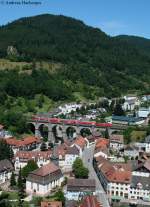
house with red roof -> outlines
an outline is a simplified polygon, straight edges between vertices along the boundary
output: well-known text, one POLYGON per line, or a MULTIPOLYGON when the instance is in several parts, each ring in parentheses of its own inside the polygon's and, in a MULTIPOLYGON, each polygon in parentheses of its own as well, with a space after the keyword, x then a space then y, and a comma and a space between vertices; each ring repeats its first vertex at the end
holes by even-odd
POLYGON ((20 170, 18 169, 22 168, 27 165, 27 164, 29 160, 33 160, 37 163, 38 167, 40 167, 44 165, 49 163, 50 161, 51 155, 52 157, 52 152, 51 150, 45 151, 41 151, 37 150, 39 151, 20 151, 16 152, 16 153, 13 160, 14 164, 15 170, 20 170))
POLYGON ((79 146, 75 145, 73 145, 69 146, 64 143, 64 144, 57 146, 56 150, 55 151, 57 154, 58 159, 59 157, 59 165, 63 172, 71 172, 72 170, 72 166, 74 162, 77 157, 80 157, 80 150, 81 150, 79 146))
POLYGON ((124 139, 123 135, 116 134, 112 134, 110 137, 110 148, 116 151, 117 149, 117 151, 124 148, 124 139))
POLYGON ((76 145, 80 151, 80 156, 82 156, 82 153, 85 148, 86 147, 90 144, 89 143, 87 139, 81 136, 80 136, 76 138, 72 144, 72 146, 76 145))
POLYGON ((22 139, 17 139, 13 137, 11 138, 6 139, 7 144, 9 144, 12 148, 14 152, 14 154, 18 151, 22 150, 26 151, 30 151, 37 148, 40 145, 41 141, 39 140, 40 139, 34 136, 28 136, 22 139))
POLYGON ((96 197, 97 196, 90 195, 85 197, 84 197, 79 207, 103 207, 102 204, 99 203, 96 197))
POLYGON ((113 199, 118 200, 124 198, 129 198, 129 194, 132 177, 131 165, 126 163, 114 163, 102 157, 98 157, 100 158, 96 158, 96 172, 104 189, 110 198, 113 199))
POLYGON ((61 185, 61 184, 64 180, 64 178, 61 169, 56 165, 52 162, 51 162, 46 165, 43 166, 38 169, 35 170, 30 173, 29 174, 26 180, 26 193, 29 194, 41 196, 45 196, 50 194, 54 188, 62 186, 61 185))
POLYGON ((100 138, 98 139, 97 139, 95 147, 94 156, 95 157, 101 156, 105 158, 107 158, 109 153, 109 140, 105 138, 100 138))

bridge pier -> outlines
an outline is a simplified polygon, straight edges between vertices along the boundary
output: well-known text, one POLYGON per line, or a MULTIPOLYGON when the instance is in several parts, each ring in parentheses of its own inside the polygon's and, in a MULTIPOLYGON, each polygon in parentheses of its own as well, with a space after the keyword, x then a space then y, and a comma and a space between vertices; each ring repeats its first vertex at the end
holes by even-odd
POLYGON ((39 129, 40 128, 35 128, 35 137, 36 137, 40 138, 41 136, 39 129))
POLYGON ((48 141, 54 144, 55 143, 55 139, 52 129, 49 129, 48 132, 48 141))
POLYGON ((63 125, 62 130, 62 137, 64 141, 67 140, 67 136, 66 129, 63 125))

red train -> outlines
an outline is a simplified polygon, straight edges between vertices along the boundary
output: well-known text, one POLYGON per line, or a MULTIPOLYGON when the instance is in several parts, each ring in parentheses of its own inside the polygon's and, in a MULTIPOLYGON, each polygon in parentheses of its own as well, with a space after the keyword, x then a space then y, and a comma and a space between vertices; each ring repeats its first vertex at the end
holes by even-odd
POLYGON ((54 118, 41 117, 34 115, 33 117, 32 115, 32 120, 37 121, 43 121, 52 123, 56 124, 60 124, 73 125, 77 125, 88 126, 103 127, 110 127, 113 125, 110 123, 97 123, 93 121, 88 121, 72 120, 68 120, 64 119, 54 118))

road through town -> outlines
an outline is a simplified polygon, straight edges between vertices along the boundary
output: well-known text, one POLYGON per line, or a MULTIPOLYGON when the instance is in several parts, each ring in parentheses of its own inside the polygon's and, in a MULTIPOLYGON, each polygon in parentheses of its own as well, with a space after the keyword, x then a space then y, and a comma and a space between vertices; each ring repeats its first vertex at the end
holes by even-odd
POLYGON ((82 157, 84 165, 84 166, 88 168, 89 170, 89 178, 95 179, 96 183, 96 194, 99 201, 104 207, 110 207, 110 204, 109 204, 107 196, 101 184, 93 167, 93 162, 92 164, 93 159, 94 149, 95 146, 93 145, 91 146, 90 147, 85 149, 83 153, 83 159, 82 157))

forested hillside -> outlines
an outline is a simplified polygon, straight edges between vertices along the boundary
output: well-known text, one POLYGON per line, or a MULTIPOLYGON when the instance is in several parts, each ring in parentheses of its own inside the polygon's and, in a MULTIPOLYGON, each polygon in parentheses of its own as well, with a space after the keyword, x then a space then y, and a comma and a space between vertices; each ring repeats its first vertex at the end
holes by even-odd
POLYGON ((25 126, 27 115, 41 111, 48 111, 59 101, 74 101, 86 99, 96 99, 101 96, 112 97, 117 97, 130 91, 136 91, 139 93, 149 92, 150 86, 150 41, 146 39, 142 38, 126 36, 111 37, 107 35, 99 29, 93 28, 86 25, 82 22, 69 17, 50 15, 46 14, 38 16, 20 19, 6 25, 0 27, 0 114, 0 122, 6 126, 14 133, 21 133, 26 132, 27 128, 25 126))
MULTIPOLYGON (((60 69, 55 71, 55 77, 59 77, 59 81, 58 86, 61 82, 67 88, 69 84, 70 92, 80 92, 88 98, 94 98, 97 96, 118 96, 130 90, 137 90, 148 91, 150 83, 149 79, 150 75, 150 57, 148 48, 149 48, 150 41, 148 40, 144 42, 144 46, 136 37, 133 45, 127 38, 119 37, 114 38, 107 35, 99 29, 93 28, 86 25, 82 22, 68 17, 45 14, 33 17, 24 18, 20 19, 0 28, 0 58, 9 58, 16 61, 39 61, 41 60, 58 63, 63 63, 60 69), (15 50, 14 54, 8 53, 8 46, 13 46, 15 50), (135 41, 139 45, 143 46, 136 46, 135 41), (144 47, 146 52, 143 53, 144 47), (88 86, 89 91, 86 90, 88 86)), ((44 82, 44 78, 40 80, 44 82)), ((50 86, 49 90, 53 90, 50 86)), ((55 85, 57 87, 57 81, 55 85)))

